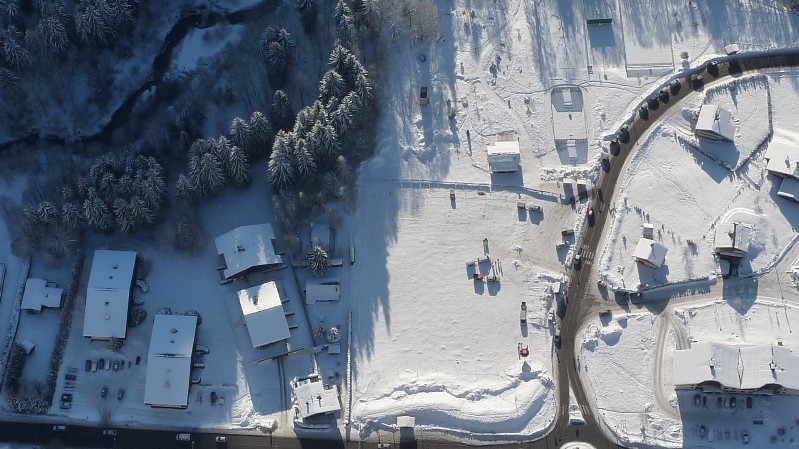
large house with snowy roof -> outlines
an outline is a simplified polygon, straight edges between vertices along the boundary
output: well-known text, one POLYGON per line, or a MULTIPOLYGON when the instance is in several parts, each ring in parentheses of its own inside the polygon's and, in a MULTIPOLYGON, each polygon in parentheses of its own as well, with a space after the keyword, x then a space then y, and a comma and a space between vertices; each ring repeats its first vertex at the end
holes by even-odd
POLYGON ((710 139, 732 142, 735 136, 736 126, 732 119, 732 116, 730 112, 716 105, 708 104, 702 104, 695 128, 695 132, 698 136, 710 139))
POLYGON ((110 340, 114 338, 126 338, 128 310, 132 293, 137 252, 130 251, 95 250, 87 290, 83 332, 84 337, 94 340, 110 340))
POLYGON ((198 321, 198 317, 194 315, 159 315, 155 316, 148 355, 146 371, 146 377, 144 397, 145 404, 154 407, 177 408, 186 408, 188 404, 188 397, 192 364, 192 358, 198 321))
POLYGON ((674 354, 673 372, 675 389, 700 389, 707 392, 722 392, 780 394, 799 394, 799 358, 791 349, 780 344, 750 346, 713 342, 698 342, 692 344, 690 349, 676 350, 674 354))
POLYGON ((341 407, 338 395, 337 387, 334 385, 325 385, 315 374, 304 379, 295 379, 292 383, 294 394, 295 410, 302 420, 315 416, 320 415, 332 414, 340 411, 341 407))
POLYGON ((767 164, 766 168, 770 174, 782 178, 778 192, 778 195, 799 203, 799 134, 780 130, 780 139, 774 138, 769 144, 765 157, 767 164))
POLYGON ((237 295, 244 319, 253 347, 257 349, 280 342, 284 342, 291 337, 289 327, 283 307, 281 298, 276 283, 273 281, 238 291, 237 295))
POLYGON ((498 141, 493 145, 487 146, 487 154, 490 171, 493 173, 512 172, 518 171, 520 162, 520 147, 517 139, 506 141, 498 141))
POLYGON ((656 269, 663 265, 668 249, 663 245, 651 239, 643 237, 639 240, 633 255, 635 261, 649 267, 656 269))
POLYGON ((724 223, 717 225, 715 235, 715 240, 714 244, 716 253, 723 256, 738 257, 744 257, 748 252, 749 242, 752 231, 751 226, 736 222, 734 223, 724 223))
POLYGON ((282 257, 275 252, 275 236, 270 223, 241 226, 215 239, 215 243, 219 257, 219 269, 221 282, 227 282, 244 276, 253 271, 274 268, 283 265, 282 257))

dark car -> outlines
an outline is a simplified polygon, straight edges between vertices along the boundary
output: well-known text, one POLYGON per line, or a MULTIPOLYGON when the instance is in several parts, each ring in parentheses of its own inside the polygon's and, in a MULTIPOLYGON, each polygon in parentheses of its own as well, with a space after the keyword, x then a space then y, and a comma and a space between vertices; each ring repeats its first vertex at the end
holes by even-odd
POLYGON ((114 371, 118 371, 120 367, 120 363, 119 360, 114 360, 112 363, 112 367, 114 371))
POLYGON ((630 133, 628 127, 625 125, 620 128, 617 134, 617 137, 620 142, 625 144, 629 142, 630 140, 630 133))
POLYGON ((679 80, 675 79, 669 84, 669 88, 672 95, 677 95, 681 89, 681 84, 679 80))
POLYGON ((108 388, 107 386, 103 386, 101 390, 101 396, 102 398, 106 398, 108 394, 108 388))
POLYGON ((76 375, 72 373, 69 373, 65 375, 65 379, 67 380, 74 381, 76 380, 76 375))
POLYGON ((610 141, 609 147, 611 155, 616 156, 618 156, 620 152, 620 143, 617 137, 610 141))
POLYGON ((91 371, 92 364, 92 360, 87 359, 85 363, 85 371, 87 372, 91 371))
POLYGON ((60 404, 60 408, 63 409, 71 409, 72 405, 72 402, 68 401, 61 401, 60 404))
POLYGON ((639 109, 638 113, 640 118, 646 121, 649 117, 649 110, 647 106, 646 105, 642 105, 639 109))
POLYGON ((70 402, 73 400, 73 396, 72 394, 64 393, 63 395, 62 393, 61 400, 64 401, 70 402))
POLYGON ((120 388, 118 392, 117 397, 118 400, 122 400, 124 398, 125 392, 124 388, 120 388))
POLYGON ((101 359, 98 360, 98 364, 97 368, 101 370, 105 368, 105 360, 101 358, 101 359))
POLYGON ((669 98, 669 89, 665 88, 659 91, 658 97, 660 101, 664 103, 668 102, 669 98))
POLYGON ((657 94, 647 100, 647 105, 649 109, 654 110, 658 109, 660 104, 657 94))
POLYGON ((718 77, 719 73, 718 62, 716 61, 711 61, 711 62, 707 64, 706 69, 708 73, 714 77, 718 77))

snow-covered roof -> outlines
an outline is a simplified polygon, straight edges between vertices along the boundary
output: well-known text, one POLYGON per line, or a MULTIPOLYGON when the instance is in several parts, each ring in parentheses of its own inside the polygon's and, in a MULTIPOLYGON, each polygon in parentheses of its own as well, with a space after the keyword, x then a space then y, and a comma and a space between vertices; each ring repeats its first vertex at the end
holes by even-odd
POLYGON ((224 257, 226 268, 222 271, 225 278, 230 279, 252 268, 281 264, 282 260, 280 255, 275 254, 273 243, 275 237, 270 223, 241 226, 214 239, 218 254, 224 257))
POLYGON ((330 248, 331 233, 331 229, 329 224, 321 223, 311 223, 311 242, 312 246, 319 245, 326 249, 330 248))
POLYGON ((783 197, 794 201, 799 202, 799 181, 795 178, 790 177, 782 179, 778 192, 778 195, 783 197))
POLYGON ((63 289, 52 286, 48 286, 47 280, 30 278, 26 282, 21 307, 24 310, 40 312, 43 307, 57 308, 61 307, 61 303, 63 294, 63 289))
POLYGON ((328 279, 316 283, 306 282, 306 304, 313 304, 317 302, 336 301, 340 299, 340 287, 338 279, 328 279))
POLYGON ((730 112, 716 105, 710 104, 702 104, 695 129, 696 133, 701 136, 714 139, 722 139, 730 141, 734 140, 736 128, 730 112))
POLYGON ((275 282, 268 282, 263 284, 238 291, 238 298, 253 347, 257 348, 289 338, 290 333, 279 293, 275 282))
POLYGON ((411 416, 406 416, 402 415, 404 416, 397 416, 397 421, 396 419, 397 427, 400 428, 414 428, 415 426, 415 417, 411 416))
POLYGON ((189 390, 193 350, 198 319, 192 315, 155 315, 147 362, 144 400, 145 404, 157 407, 168 407, 183 408, 187 407, 189 390))
POLYGON ((489 165, 492 172, 508 172, 517 171, 519 167, 520 157, 520 149, 518 140, 510 140, 508 141, 498 141, 493 145, 487 146, 488 159, 489 165))
POLYGON ((87 291, 83 335, 87 337, 106 339, 114 337, 122 338, 126 336, 128 309, 137 253, 131 251, 95 250, 87 291))
POLYGON ((756 390, 772 383, 790 389, 799 390, 799 358, 788 348, 780 345, 740 346, 715 342, 698 342, 693 344, 690 349, 675 351, 673 368, 675 385, 696 385, 710 381, 717 382, 723 387, 744 390, 756 390))
POLYGON ((742 255, 748 252, 750 235, 752 230, 750 227, 738 222, 734 223, 724 223, 717 225, 715 235, 715 248, 718 253, 723 254, 737 256, 742 255))
POLYGON ((775 136, 769 144, 765 157, 768 161, 767 166, 767 170, 772 173, 785 177, 799 178, 799 133, 795 133, 780 129, 775 131, 775 136))
POLYGON ((326 389, 321 381, 315 381, 307 380, 300 383, 294 387, 294 392, 296 399, 296 403, 299 409, 300 416, 304 419, 314 415, 330 413, 340 411, 340 406, 337 391, 334 385, 331 389, 326 389))
POLYGON ((647 238, 641 238, 638 243, 634 252, 634 258, 638 261, 655 268, 660 267, 664 262, 668 250, 666 247, 659 243, 647 238))

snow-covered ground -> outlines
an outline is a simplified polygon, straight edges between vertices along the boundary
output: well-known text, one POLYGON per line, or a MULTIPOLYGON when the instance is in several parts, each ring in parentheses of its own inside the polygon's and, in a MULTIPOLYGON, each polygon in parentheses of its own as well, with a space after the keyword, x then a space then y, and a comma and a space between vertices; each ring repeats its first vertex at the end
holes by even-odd
POLYGON ((739 272, 742 275, 767 271, 796 242, 795 224, 799 217, 799 207, 775 194, 780 180, 767 174, 765 156, 772 138, 781 143, 779 130, 790 127, 788 118, 799 96, 793 85, 797 71, 778 71, 765 75, 761 74, 710 87, 705 95, 689 97, 649 135, 629 162, 615 204, 615 215, 605 243, 599 268, 601 276, 614 288, 638 289, 720 275, 714 255, 715 229, 718 224, 740 222, 753 226, 749 252, 743 259, 739 272), (737 129, 734 143, 712 142, 702 138, 698 143, 691 133, 692 112, 703 100, 732 110, 737 129), (634 262, 632 255, 641 236, 643 223, 653 223, 656 240, 668 248, 665 265, 655 270, 634 262))

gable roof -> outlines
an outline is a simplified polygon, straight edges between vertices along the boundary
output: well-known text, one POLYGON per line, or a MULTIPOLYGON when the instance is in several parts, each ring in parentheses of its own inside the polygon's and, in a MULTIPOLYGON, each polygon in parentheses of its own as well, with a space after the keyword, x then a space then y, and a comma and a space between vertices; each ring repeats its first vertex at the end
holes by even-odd
POLYGON ((700 132, 710 133, 730 141, 734 141, 736 127, 732 120, 732 116, 730 112, 716 105, 710 104, 703 104, 700 109, 700 113, 695 128, 696 132, 700 132))
POLYGON ((281 264, 283 258, 275 253, 273 242, 275 236, 270 224, 264 223, 238 227, 216 238, 215 243, 218 254, 223 255, 226 265, 223 274, 226 279, 234 277, 252 268, 281 264))
POLYGON ((634 258, 647 263, 659 268, 664 262, 668 250, 666 247, 659 243, 647 238, 641 238, 638 243, 634 252, 634 258))
POLYGON ((83 333, 84 337, 103 338, 126 338, 128 309, 137 253, 132 251, 95 250, 87 290, 83 333))
POLYGON ((145 391, 145 404, 156 406, 183 408, 187 407, 191 371, 192 357, 198 318, 192 315, 156 315, 154 321, 147 361, 145 391))
POLYGON ((237 291, 239 302, 252 345, 256 348, 287 339, 291 336, 276 283, 274 281, 237 291))

